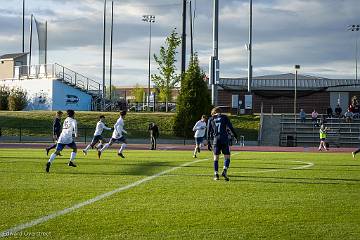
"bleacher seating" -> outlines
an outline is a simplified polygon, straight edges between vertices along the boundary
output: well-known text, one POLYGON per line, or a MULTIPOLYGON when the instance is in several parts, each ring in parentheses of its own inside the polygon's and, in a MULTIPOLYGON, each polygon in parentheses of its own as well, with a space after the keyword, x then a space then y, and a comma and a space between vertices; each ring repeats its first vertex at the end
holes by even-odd
MULTIPOLYGON (((283 114, 280 121, 281 127, 279 138, 279 146, 317 146, 319 143, 319 126, 314 126, 314 123, 312 122, 311 115, 307 115, 306 121, 302 123, 297 113, 296 120, 293 114, 283 114)), ((358 146, 360 142, 359 138, 360 134, 360 119, 355 119, 350 123, 346 123, 344 118, 326 118, 325 126, 329 128, 327 140, 331 147, 354 147, 358 146)), ((324 117, 320 114, 317 119, 321 119, 324 117)))

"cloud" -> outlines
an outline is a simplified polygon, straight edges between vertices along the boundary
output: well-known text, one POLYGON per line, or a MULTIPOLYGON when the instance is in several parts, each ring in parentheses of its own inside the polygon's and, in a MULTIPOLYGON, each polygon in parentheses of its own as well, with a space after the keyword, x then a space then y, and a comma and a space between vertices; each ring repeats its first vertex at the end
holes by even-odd
MULTIPOLYGON (((300 64, 303 71, 317 76, 353 78, 354 64, 355 33, 346 31, 346 25, 357 24, 360 5, 357 0, 259 0, 253 2, 253 61, 254 75, 262 75, 292 71, 293 64, 300 64)), ((103 0, 27 0, 27 12, 26 41, 28 41, 29 14, 32 13, 41 21, 47 20, 49 30, 49 61, 58 62, 99 81, 102 81, 102 68, 103 0)), ((147 84, 147 67, 149 32, 149 25, 141 20, 141 15, 150 14, 156 15, 156 21, 152 26, 152 53, 157 53, 169 33, 175 27, 180 34, 182 9, 181 2, 177 0, 121 0, 114 3, 114 83, 120 85, 147 84)), ((243 77, 247 75, 247 52, 244 47, 248 40, 249 5, 247 0, 229 0, 220 2, 219 52, 221 76, 243 77)), ((21 18, 22 10, 18 0, 6 0, 0 7, 0 53, 17 52, 21 49, 21 18)), ((209 57, 212 53, 212 0, 197 0, 194 30, 194 45, 203 68, 207 73, 209 57)), ((107 33, 109 33, 110 15, 110 1, 108 1, 107 14, 108 18, 107 33)), ((152 71, 156 73, 156 65, 152 59, 152 71)), ((107 54, 109 50, 109 38, 106 39, 107 54)), ((109 65, 108 54, 105 62, 109 65)), ((190 41, 187 44, 189 52, 190 41)))

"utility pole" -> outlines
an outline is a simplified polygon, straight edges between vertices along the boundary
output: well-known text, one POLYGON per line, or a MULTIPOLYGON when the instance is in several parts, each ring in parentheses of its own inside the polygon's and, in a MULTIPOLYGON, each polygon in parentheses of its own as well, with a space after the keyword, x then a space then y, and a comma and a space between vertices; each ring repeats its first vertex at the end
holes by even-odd
POLYGON ((218 33, 219 13, 219 0, 214 0, 213 13, 213 55, 211 56, 210 63, 210 67, 209 78, 211 86, 211 96, 212 104, 213 106, 217 106, 217 86, 219 79, 219 70, 218 49, 218 33))
POLYGON ((110 45, 110 68, 109 85, 109 96, 110 102, 112 99, 112 64, 113 46, 113 18, 114 16, 113 11, 114 7, 114 3, 112 0, 111 15, 111 28, 110 45))
POLYGON ((25 0, 23 0, 23 4, 22 19, 22 51, 24 54, 25 50, 25 0))
POLYGON ((30 73, 31 68, 32 56, 32 40, 33 24, 33 14, 31 14, 30 27, 30 31, 29 46, 29 75, 30 73))
POLYGON ((193 22, 192 7, 192 1, 190 0, 189 4, 190 22, 190 39, 191 39, 190 43, 191 45, 190 44, 191 48, 190 46, 191 51, 190 49, 191 53, 191 57, 193 57, 194 53, 193 40, 193 22))
POLYGON ((102 92, 102 106, 104 110, 105 105, 106 91, 105 93, 106 88, 105 77, 105 65, 106 57, 105 59, 106 43, 106 4, 106 0, 104 0, 104 7, 103 24, 103 81, 102 92))
POLYGON ((185 72, 186 64, 186 16, 187 0, 183 0, 183 7, 182 12, 183 10, 182 17, 183 17, 182 20, 182 49, 181 66, 181 73, 182 79, 185 72))
POLYGON ((250 5, 249 10, 249 36, 248 53, 248 81, 247 88, 249 94, 251 92, 252 74, 252 37, 252 0, 250 0, 249 5, 250 5))

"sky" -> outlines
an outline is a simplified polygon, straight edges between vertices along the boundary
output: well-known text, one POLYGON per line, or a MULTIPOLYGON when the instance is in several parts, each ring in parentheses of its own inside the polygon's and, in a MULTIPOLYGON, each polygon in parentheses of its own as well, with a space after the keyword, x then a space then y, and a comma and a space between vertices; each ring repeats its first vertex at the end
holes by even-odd
MULTIPOLYGON (((360 24, 360 4, 358 0, 253 0, 253 75, 258 76, 293 72, 295 63, 301 65, 300 74, 331 78, 355 78, 355 43, 360 33, 346 30, 350 24, 360 24)), ((59 63, 101 83, 102 80, 103 0, 26 0, 26 52, 28 49, 30 14, 34 15, 38 21, 48 21, 48 63, 59 63)), ((134 86, 138 84, 146 86, 148 81, 149 24, 142 21, 142 15, 149 14, 156 16, 156 21, 152 26, 152 54, 158 54, 160 47, 165 44, 166 38, 174 28, 180 35, 182 30, 182 0, 114 0, 113 79, 114 86, 134 86)), ((249 0, 220 0, 219 31, 219 45, 220 77, 247 77, 247 69, 248 53, 245 46, 248 42, 249 8, 249 0)), ((22 0, 0 0, 0 55, 22 51, 22 0)), ((191 0, 195 12, 194 25, 194 48, 198 55, 202 69, 207 73, 210 57, 212 53, 212 0, 191 0)), ((108 0, 107 15, 107 63, 106 82, 109 78, 109 66, 111 1, 108 0)), ((157 66, 152 57, 151 64, 151 73, 157 73, 157 66)), ((190 45, 189 31, 187 45, 187 60, 189 59, 190 45)), ((179 46, 177 67, 180 72, 180 57, 181 49, 179 46)), ((33 52, 37 55, 36 38, 35 34, 33 52)))

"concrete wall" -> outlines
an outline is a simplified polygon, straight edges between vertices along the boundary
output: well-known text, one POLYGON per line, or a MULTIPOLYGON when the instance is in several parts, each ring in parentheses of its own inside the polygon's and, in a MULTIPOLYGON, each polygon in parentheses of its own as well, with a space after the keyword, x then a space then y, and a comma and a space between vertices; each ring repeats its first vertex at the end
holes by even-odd
POLYGON ((45 78, 43 79, 35 79, 13 80, 0 80, 0 85, 4 85, 11 88, 16 87, 22 88, 27 92, 28 96, 28 105, 25 110, 64 110, 69 109, 86 111, 91 110, 91 106, 92 96, 80 90, 70 86, 56 79, 45 78))

